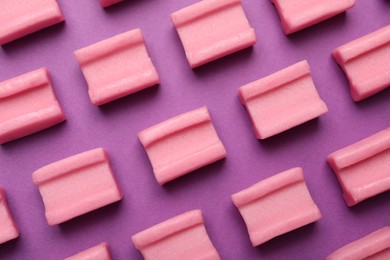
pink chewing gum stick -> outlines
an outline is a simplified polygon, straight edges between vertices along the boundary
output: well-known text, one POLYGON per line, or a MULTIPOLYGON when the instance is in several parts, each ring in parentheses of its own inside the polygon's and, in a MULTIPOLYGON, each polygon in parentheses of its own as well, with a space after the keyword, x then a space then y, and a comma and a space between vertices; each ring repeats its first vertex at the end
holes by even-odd
POLYGON ((56 0, 2 0, 0 3, 0 46, 42 29, 64 21, 64 18, 56 0))
POLYGON ((303 172, 301 168, 293 168, 266 179, 244 190, 232 195, 233 202, 240 212, 246 224, 252 245, 257 246, 266 242, 280 235, 321 219, 321 214, 318 208, 312 199, 304 180, 303 172))
POLYGON ((145 260, 173 260, 192 259, 215 260, 219 260, 220 256, 213 245, 208 235, 204 225, 204 221, 201 210, 192 210, 165 221, 152 227, 138 233, 132 236, 132 240, 136 248, 140 250, 145 260))
POLYGON ((189 65, 193 68, 254 45, 256 42, 256 37, 254 29, 252 28, 247 19, 241 4, 241 0, 204 0, 199 2, 171 14, 171 17, 181 40, 189 65))
POLYGON ((351 8, 355 5, 355 0, 284 0, 271 0, 274 4, 279 14, 281 21, 283 30, 286 34, 290 34, 308 27, 330 18, 339 14, 351 8))
POLYGON ((32 134, 57 124, 65 120, 65 116, 54 94, 49 74, 47 68, 42 68, 37 70, 27 73, 5 81, 0 82, 0 144, 1 144, 32 134))
POLYGON ((241 87, 238 94, 242 103, 246 108, 251 118, 257 139, 264 139, 282 132, 320 116, 328 111, 327 106, 319 96, 311 77, 309 65, 306 60, 304 60, 275 73, 241 87))
POLYGON ((366 236, 348 244, 345 246, 339 249, 327 257, 326 260, 355 260, 359 259, 372 260, 386 260, 390 259, 390 227, 386 226, 366 236))
POLYGON ((156 179, 160 185, 214 162, 226 157, 226 151, 215 130, 209 113, 207 107, 204 107, 182 114, 149 128, 142 131, 138 134, 139 138, 145 149, 151 162, 156 179))
POLYGON ((142 33, 140 29, 134 29, 78 50, 74 52, 88 85, 88 91, 91 101, 94 105, 101 105, 141 90, 150 87, 159 83, 159 77, 155 68, 148 54, 142 33))
POLYGON ((356 143, 332 153, 328 155, 327 160, 330 166, 334 171, 343 191, 344 198, 348 206, 352 206, 364 200, 381 193, 390 190, 390 127, 356 143))
POLYGON ((345 44, 333 50, 332 54, 337 63, 339 64, 345 73, 348 79, 351 91, 352 97, 355 102, 362 100, 379 92, 390 86, 390 24, 388 26, 345 44))
POLYGON ((107 7, 112 5, 123 1, 124 0, 100 0, 100 5, 103 7, 107 7))
POLYGON ((48 165, 38 170, 33 173, 33 181, 38 187, 44 203, 45 209, 45 214, 49 225, 55 225, 115 202, 121 200, 123 196, 115 179, 112 171, 107 152, 102 148, 97 148, 67 158, 48 165))
POLYGON ((19 232, 15 224, 10 212, 8 208, 5 192, 0 186, 0 244, 16 238, 19 236, 19 232))
POLYGON ((111 255, 109 249, 109 247, 107 243, 103 242, 103 243, 85 250, 74 255, 69 257, 65 258, 65 260, 111 260, 111 255))

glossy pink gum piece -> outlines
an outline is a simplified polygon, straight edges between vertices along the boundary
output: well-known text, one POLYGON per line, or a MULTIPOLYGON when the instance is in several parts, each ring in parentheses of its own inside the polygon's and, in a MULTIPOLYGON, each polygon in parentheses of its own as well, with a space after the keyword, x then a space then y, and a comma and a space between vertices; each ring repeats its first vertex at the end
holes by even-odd
POLYGON ((286 34, 290 34, 298 31, 328 19, 341 13, 351 8, 355 5, 355 0, 284 0, 271 0, 274 4, 279 14, 281 21, 283 30, 286 34))
POLYGON ((97 148, 67 158, 48 165, 38 170, 33 173, 33 181, 38 187, 44 203, 45 209, 45 214, 49 225, 54 225, 62 223, 68 220, 94 210, 115 202, 121 200, 123 196, 115 179, 112 171, 107 153, 103 148, 97 148))
POLYGON ((327 106, 319 96, 312 80, 308 63, 304 60, 284 69, 258 80, 241 87, 238 94, 242 103, 246 108, 251 118, 257 139, 265 139, 320 116, 328 111, 327 106))
POLYGON ((109 249, 108 244, 104 242, 96 246, 90 248, 78 253, 75 255, 65 258, 65 260, 111 260, 111 255, 109 249))
POLYGON ((157 180, 160 185, 214 162, 226 157, 226 151, 215 130, 209 113, 207 107, 203 107, 198 109, 182 114, 149 128, 144 130, 139 133, 139 139, 145 148, 153 168, 154 173, 157 180))
POLYGON ((100 3, 102 7, 107 7, 112 5, 123 1, 124 0, 100 0, 100 3))
POLYGON ((318 220, 322 217, 318 208, 312 199, 304 180, 303 172, 301 168, 293 168, 266 179, 244 190, 232 195, 233 202, 240 212, 246 224, 252 245, 257 246, 266 242, 278 236, 318 220))
POLYGON ((19 236, 19 232, 14 222, 10 212, 8 208, 5 192, 0 186, 0 244, 16 238, 19 236))
POLYGON ((364 200, 381 193, 390 190, 390 127, 369 137, 349 146, 332 153, 327 157, 328 163, 335 173, 343 190, 343 196, 348 206, 352 206, 364 200))
POLYGON ((333 50, 332 54, 337 63, 339 64, 345 73, 348 79, 353 100, 358 101, 362 100, 379 92, 389 87, 390 87, 390 78, 389 74, 390 68, 390 24, 388 26, 345 44, 333 50))
POLYGON ((142 33, 140 29, 134 29, 78 50, 74 52, 88 85, 89 91, 88 91, 91 101, 95 105, 101 105, 141 90, 150 87, 159 83, 159 77, 155 68, 148 54, 142 33))
POLYGON ((0 46, 32 33, 60 22, 65 21, 60 8, 55 0, 4 0, 0 2, 0 46))
POLYGON ((163 222, 136 234, 132 236, 132 240, 136 248, 140 250, 145 260, 152 260, 154 259, 163 260, 200 259, 205 260, 219 260, 220 256, 219 255, 209 238, 204 225, 204 222, 201 210, 192 210, 163 222))
POLYGON ((366 236, 348 244, 345 246, 339 249, 327 257, 326 260, 355 260, 359 259, 372 260, 386 260, 390 259, 390 227, 386 226, 366 236))
POLYGON ((172 20, 176 28, 184 48, 187 59, 191 68, 196 67, 251 46, 256 43, 256 37, 254 29, 250 25, 245 14, 240 0, 204 0, 199 2, 171 14, 172 20))
POLYGON ((54 94, 49 74, 47 68, 42 68, 37 70, 27 73, 5 81, 0 82, 0 144, 1 144, 32 134, 57 124, 65 120, 65 116, 54 94))

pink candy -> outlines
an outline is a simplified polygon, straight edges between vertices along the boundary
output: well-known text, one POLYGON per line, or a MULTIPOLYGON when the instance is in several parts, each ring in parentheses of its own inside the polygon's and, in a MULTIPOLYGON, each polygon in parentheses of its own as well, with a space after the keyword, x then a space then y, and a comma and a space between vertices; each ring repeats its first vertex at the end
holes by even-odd
POLYGON ((318 220, 321 218, 321 213, 311 197, 304 180, 303 172, 301 168, 294 168, 273 176, 231 196, 234 203, 239 210, 247 226, 251 241, 253 246, 257 246, 264 243, 273 238, 318 220))
POLYGON ((390 259, 390 227, 387 226, 376 231, 366 236, 348 244, 345 246, 339 249, 327 257, 326 260, 354 260, 358 259, 373 260, 386 260, 390 259))
POLYGON ((5 192, 0 186, 0 244, 16 238, 19 236, 19 232, 14 222, 10 212, 8 208, 5 192))
POLYGON ((66 258, 65 260, 111 260, 111 256, 108 245, 107 243, 102 243, 98 245, 90 248, 78 253, 77 254, 66 258))
POLYGON ((390 25, 389 25, 376 31, 338 47, 332 53, 334 58, 344 71, 349 81, 352 97, 354 101, 360 101, 381 91, 390 86, 390 78, 389 74, 390 68, 390 25))
POLYGON ((184 48, 189 65, 193 68, 235 52, 253 45, 256 43, 256 36, 254 30, 250 25, 247 19, 241 4, 241 0, 203 0, 176 12, 171 15, 172 20, 176 28, 184 48))
MULTIPOLYGON (((48 225, 56 225, 121 200, 123 195, 114 176, 107 152, 101 147, 65 158, 36 170, 32 176, 42 198, 48 225)), ((327 113, 328 109, 316 90, 307 60, 303 60, 286 68, 241 87, 238 94, 250 117, 257 139, 266 139, 327 113)), ((302 168, 296 167, 272 176, 232 195, 231 199, 239 211, 246 225, 252 245, 258 246, 276 237, 319 220, 322 216, 306 185, 302 168)), ((147 153, 157 182, 161 185, 226 157, 226 150, 215 129, 207 107, 202 107, 174 117, 141 131, 138 136, 147 153)), ((74 51, 87 84, 90 100, 95 105, 102 105, 158 84, 160 79, 149 55, 141 29, 134 29, 74 51)), ((171 17, 184 49, 189 65, 194 68, 256 44, 256 35, 245 14, 241 0, 203 0, 173 13, 171 17)), ((0 144, 32 134, 64 121, 65 116, 55 96, 48 70, 43 68, 0 82, 0 144)), ((330 154, 326 159, 339 180, 347 206, 351 206, 390 189, 390 127, 365 139, 330 154)), ((201 210, 192 210, 153 226, 132 236, 133 243, 146 259, 194 259, 217 260, 221 258, 207 234, 201 210)), ((359 101, 390 87, 390 25, 336 48, 332 54, 347 76, 354 101, 359 101)), ((0 46, 64 20, 56 0, 0 0, 0 46)), ((272 0, 279 14, 284 34, 291 34, 339 14, 354 6, 356 0, 272 0)), ((390 227, 384 227, 335 251, 326 260, 352 259, 390 259, 390 227)), ((9 211, 4 190, 0 187, 0 244, 19 237, 19 232, 9 211)), ((102 243, 67 258, 65 260, 112 260, 108 243, 102 243)), ((99 0, 101 7, 108 7, 124 0, 99 0)))
POLYGON ((0 144, 1 144, 32 134, 57 124, 65 120, 65 116, 53 92, 52 86, 49 74, 47 68, 43 68, 27 73, 5 81, 0 82, 0 144))
POLYGON ((310 69, 306 60, 297 63, 280 71, 248 84, 239 89, 239 96, 242 103, 246 108, 251 118, 257 138, 264 139, 282 132, 303 123, 320 116, 328 111, 326 104, 322 101, 317 92, 310 74, 310 69))
POLYGON ((100 0, 100 3, 102 7, 107 7, 112 5, 123 1, 124 0, 100 0))
POLYGON ((272 1, 277 9, 281 20, 283 29, 286 34, 290 34, 318 23, 332 17, 345 11, 353 7, 355 3, 355 0, 308 0, 304 1, 284 0, 272 0, 272 1))
POLYGON ((101 105, 130 94, 155 85, 159 83, 159 77, 155 68, 148 54, 142 34, 140 29, 136 29, 123 33, 81 49, 74 52, 88 85, 89 91, 88 91, 91 101, 95 105, 101 105))
POLYGON ((220 258, 218 253, 209 238, 205 228, 202 213, 200 210, 193 210, 182 214, 161 223, 132 236, 132 240, 136 248, 140 250, 145 260, 146 259, 172 260, 191 259, 219 260, 220 258))
POLYGON ((344 192, 343 196, 348 206, 352 206, 366 199, 383 192, 390 190, 390 127, 369 137, 349 146, 332 153, 327 158, 329 164, 335 173, 344 192))
POLYGON ((64 18, 56 0, 2 0, 0 3, 0 45, 8 43, 24 36, 63 21, 64 18))
POLYGON ((123 196, 117 184, 111 169, 108 156, 106 152, 102 147, 69 157, 46 166, 38 170, 33 173, 33 180, 39 189, 45 206, 45 214, 49 225, 55 225, 117 201, 121 200, 123 196))
POLYGON ((182 114, 149 128, 139 133, 139 138, 145 148, 151 162, 155 176, 159 184, 161 185, 176 178, 209 164, 226 157, 226 151, 215 130, 206 106, 198 109, 182 114))

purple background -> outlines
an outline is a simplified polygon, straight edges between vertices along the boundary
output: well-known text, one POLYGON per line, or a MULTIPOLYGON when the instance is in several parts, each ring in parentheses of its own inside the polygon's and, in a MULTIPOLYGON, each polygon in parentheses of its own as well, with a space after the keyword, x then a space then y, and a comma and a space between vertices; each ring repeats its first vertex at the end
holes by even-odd
POLYGON ((207 229, 211 239, 223 259, 322 259, 343 245, 390 223, 389 191, 350 208, 344 203, 340 187, 333 173, 324 161, 328 154, 390 126, 390 91, 386 90, 359 103, 352 102, 345 75, 331 57, 330 53, 335 47, 387 25, 390 21, 390 0, 359 0, 352 9, 329 20, 289 36, 283 34, 277 12, 269 0, 242 0, 250 24, 255 28, 258 40, 255 46, 193 70, 188 65, 179 39, 170 19, 170 14, 198 0, 130 0, 106 9, 101 8, 97 1, 58 0, 67 21, 0 47, 0 81, 45 66, 51 73, 56 94, 68 118, 66 122, 36 134, 0 146, 0 184, 6 191, 10 209, 20 230, 20 238, 0 245, 0 259, 62 259, 104 241, 108 242, 114 259, 143 259, 130 240, 131 235, 188 210, 202 209, 207 229), (47 164, 96 147, 103 147, 108 150, 114 172, 124 194, 122 201, 54 227, 47 226, 41 196, 31 180, 32 172, 47 164), (240 86, 291 65, 306 58, 311 66, 313 79, 320 95, 328 106, 329 112, 319 118, 264 141, 258 141, 254 135, 248 114, 237 98, 237 91, 240 86), (308 188, 324 216, 318 222, 281 236, 256 248, 252 248, 243 220, 229 198, 232 194, 270 176, 295 166, 303 167, 308 188), (138 132, 173 116, 198 108, 207 104, 218 133, 227 150, 227 158, 167 184, 164 188, 157 184, 146 154, 137 137, 138 132), (84 78, 73 54, 74 50, 137 27, 142 29, 150 55, 161 78, 160 85, 96 108, 90 103, 84 78))

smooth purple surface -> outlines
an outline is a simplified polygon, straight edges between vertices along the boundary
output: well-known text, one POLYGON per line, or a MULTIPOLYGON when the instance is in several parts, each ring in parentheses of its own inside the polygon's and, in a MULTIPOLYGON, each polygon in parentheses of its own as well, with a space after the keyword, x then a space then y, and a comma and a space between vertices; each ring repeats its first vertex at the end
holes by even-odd
POLYGON ((39 133, 0 146, 0 184, 6 191, 10 209, 20 230, 20 238, 0 245, 0 259, 61 259, 104 241, 108 242, 114 259, 143 259, 130 240, 131 235, 188 210, 202 209, 207 229, 212 241, 223 259, 322 259, 343 245, 382 227, 390 224, 390 192, 376 196, 349 209, 344 202, 340 186, 325 160, 328 154, 390 126, 390 89, 386 90, 362 102, 354 103, 351 98, 346 77, 329 54, 335 47, 380 28, 390 23, 390 0, 358 0, 355 6, 346 13, 287 37, 282 32, 278 15, 270 0, 242 0, 250 24, 255 28, 258 40, 255 46, 193 70, 188 65, 178 36, 170 19, 170 14, 198 0, 129 0, 106 9, 101 8, 98 1, 58 0, 67 21, 8 44, 0 49, 0 81, 45 66, 51 71, 55 92, 68 118, 66 122, 39 133), (96 147, 105 147, 110 155, 114 172, 124 193, 122 201, 77 218, 59 226, 49 227, 46 222, 42 200, 31 178, 32 172, 47 164, 96 147), (318 92, 328 106, 329 112, 319 118, 264 141, 257 141, 248 114, 238 100, 237 90, 241 86, 304 59, 308 60, 318 92), (232 194, 270 176, 296 166, 303 167, 308 188, 324 216, 318 222, 281 236, 256 248, 252 247, 242 218, 230 199, 232 194), (89 100, 85 81, 73 54, 74 50, 137 27, 142 29, 149 52, 161 78, 160 85, 99 107, 93 106, 89 100), (162 187, 156 183, 147 155, 137 137, 137 132, 171 117, 207 105, 218 133, 227 150, 227 158, 167 184, 162 187))

